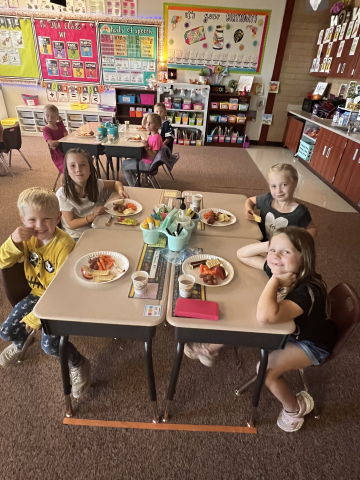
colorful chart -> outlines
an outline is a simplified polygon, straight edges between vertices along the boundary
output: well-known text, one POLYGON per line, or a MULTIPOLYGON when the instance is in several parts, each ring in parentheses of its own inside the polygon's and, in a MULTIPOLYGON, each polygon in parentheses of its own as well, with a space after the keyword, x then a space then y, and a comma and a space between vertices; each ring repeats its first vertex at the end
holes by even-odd
POLYGON ((198 70, 204 66, 212 67, 218 65, 228 68, 229 73, 239 73, 260 74, 261 70, 270 18, 271 10, 254 10, 226 7, 199 6, 164 3, 165 34, 164 55, 169 68, 175 68, 185 70, 198 70))
POLYGON ((38 47, 43 80, 74 81, 88 83, 100 83, 100 78, 96 37, 96 27, 94 22, 59 21, 55 20, 38 19, 34 19, 35 29, 38 41, 38 47))
POLYGON ((157 27, 142 25, 132 25, 99 23, 99 35, 101 47, 101 53, 104 84, 122 84, 147 85, 150 78, 156 78, 157 31, 157 27))
POLYGON ((0 16, 0 76, 22 78, 39 78, 39 73, 36 58, 36 54, 32 31, 31 20, 28 18, 4 17, 0 16))

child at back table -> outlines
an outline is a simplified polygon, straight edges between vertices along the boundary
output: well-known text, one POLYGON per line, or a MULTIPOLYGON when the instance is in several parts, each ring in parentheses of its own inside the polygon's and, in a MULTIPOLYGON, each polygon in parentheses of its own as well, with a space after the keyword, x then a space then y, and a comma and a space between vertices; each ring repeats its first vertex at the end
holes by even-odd
POLYGON ((65 156, 65 163, 63 186, 58 190, 56 194, 59 200, 62 216, 61 220, 63 229, 73 238, 77 240, 85 230, 89 228, 97 216, 106 213, 104 206, 97 206, 101 193, 104 188, 116 191, 121 198, 129 198, 129 195, 124 191, 122 183, 118 181, 104 180, 98 179, 91 156, 86 152, 79 148, 68 150, 65 156))
MULTIPOLYGON (((175 133, 173 128, 170 123, 167 119, 167 111, 164 103, 160 102, 154 105, 154 113, 159 115, 161 118, 161 123, 162 121, 161 128, 158 132, 161 136, 163 141, 163 145, 165 145, 169 148, 172 153, 173 149, 173 142, 175 137, 175 133)), ((143 119, 142 125, 146 128, 147 118, 148 113, 143 119)))
MULTIPOLYGON (((58 199, 54 193, 41 188, 30 188, 21 193, 18 200, 18 208, 23 225, 16 229, 0 248, 0 269, 10 268, 24 257, 24 273, 32 291, 16 305, 7 319, 0 328, 0 336, 2 340, 13 342, 0 353, 0 365, 5 368, 18 360, 27 338, 33 329, 41 329, 41 322, 32 312, 35 305, 43 294, 74 247, 75 243, 68 234, 56 227, 61 217, 58 199)), ((67 352, 71 378, 73 396, 77 398, 86 392, 91 383, 89 361, 80 354, 72 343, 68 343, 67 352)), ((43 350, 49 355, 59 357, 59 343, 60 337, 48 335, 43 331, 41 345, 43 350)))
POLYGON ((330 310, 325 283, 315 269, 315 249, 313 237, 305 230, 297 227, 285 227, 274 232, 269 243, 250 244, 238 250, 237 255, 241 262, 254 268, 265 271, 269 280, 258 302, 256 316, 258 322, 264 325, 285 323, 294 320, 296 329, 290 336, 284 349, 276 350, 269 354, 265 383, 272 393, 282 404, 283 408, 278 417, 277 424, 283 431, 292 432, 300 429, 304 421, 303 417, 313 409, 314 403, 308 392, 302 391, 295 396, 292 392, 282 376, 285 372, 304 368, 312 364, 319 365, 328 357, 337 340, 337 327, 330 319, 330 310), (267 252, 267 257, 262 256, 267 252))
POLYGON ((273 232, 279 228, 293 225, 304 228, 315 238, 317 234, 317 228, 312 219, 308 209, 305 205, 297 203, 294 197, 294 193, 298 183, 298 174, 296 169, 290 164, 277 164, 270 168, 268 176, 270 192, 263 195, 248 198, 245 204, 245 215, 248 220, 255 220, 254 215, 254 206, 260 210, 261 221, 260 228, 263 234, 263 241, 268 240, 273 232))
POLYGON ((64 137, 68 135, 68 133, 65 127, 59 114, 58 108, 52 104, 47 104, 44 108, 44 118, 46 125, 43 129, 43 134, 44 138, 48 144, 52 160, 59 172, 63 174, 64 170, 64 155, 61 150, 59 140, 64 137))
MULTIPOLYGON (((150 171, 152 163, 160 149, 163 147, 163 143, 161 135, 158 132, 161 126, 161 117, 157 114, 147 114, 146 119, 146 129, 150 134, 147 140, 143 140, 142 143, 146 151, 144 158, 139 162, 139 167, 140 171, 150 171)), ((122 171, 129 186, 135 186, 136 182, 137 159, 127 159, 122 162, 122 171)))

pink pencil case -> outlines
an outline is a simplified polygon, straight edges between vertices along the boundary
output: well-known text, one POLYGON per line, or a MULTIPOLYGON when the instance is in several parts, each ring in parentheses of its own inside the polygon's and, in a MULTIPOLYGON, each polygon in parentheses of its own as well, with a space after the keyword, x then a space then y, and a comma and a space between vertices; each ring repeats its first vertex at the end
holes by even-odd
POLYGON ((217 321, 219 318, 219 306, 217 302, 206 301, 184 298, 178 298, 175 309, 175 316, 202 319, 212 320, 217 321))

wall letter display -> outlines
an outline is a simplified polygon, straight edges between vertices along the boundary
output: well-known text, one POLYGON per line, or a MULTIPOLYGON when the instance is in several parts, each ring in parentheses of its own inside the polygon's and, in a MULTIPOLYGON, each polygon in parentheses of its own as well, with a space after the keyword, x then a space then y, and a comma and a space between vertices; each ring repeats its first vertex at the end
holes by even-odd
POLYGON ((103 84, 122 84, 147 85, 148 81, 153 75, 156 79, 157 32, 157 27, 143 25, 117 24, 99 23, 99 35, 101 47, 101 52, 103 76, 103 84))
POLYGON ((34 24, 37 37, 41 71, 43 80, 74 81, 78 83, 100 83, 100 78, 96 37, 96 29, 95 22, 75 21, 64 21, 41 19, 34 19, 34 24))
POLYGON ((0 16, 0 76, 22 78, 39 78, 39 72, 36 58, 36 54, 32 31, 31 21, 30 18, 26 18, 8 17, 0 16))
POLYGON ((164 3, 165 34, 164 51, 164 56, 167 60, 168 68, 174 68, 186 70, 197 70, 203 66, 220 66, 228 67, 229 73, 239 73, 260 74, 262 65, 270 19, 271 11, 267 10, 253 10, 225 7, 198 6, 164 3))

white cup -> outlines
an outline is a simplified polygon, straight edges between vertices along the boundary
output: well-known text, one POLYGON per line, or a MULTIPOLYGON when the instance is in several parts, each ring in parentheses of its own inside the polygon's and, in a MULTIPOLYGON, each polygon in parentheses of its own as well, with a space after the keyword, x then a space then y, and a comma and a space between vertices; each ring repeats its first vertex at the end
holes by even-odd
POLYGON ((136 293, 140 294, 145 292, 147 288, 148 280, 149 276, 147 272, 143 271, 135 271, 131 276, 131 277, 133 281, 134 288, 136 293))
POLYGON ((202 197, 202 195, 200 194, 196 194, 192 196, 192 202, 193 206, 195 206, 199 207, 201 203, 202 197))
POLYGON ((125 130, 128 130, 129 128, 130 122, 128 121, 126 121, 124 122, 125 126, 125 130))
POLYGON ((163 211, 167 212, 167 208, 166 207, 168 207, 164 204, 158 204, 154 206, 154 209, 156 213, 160 211, 160 209, 163 213, 163 211), (165 207, 165 210, 164 208, 165 207))
POLYGON ((181 297, 185 298, 189 298, 191 297, 195 282, 195 278, 191 275, 185 274, 178 276, 179 288, 179 292, 181 297))

